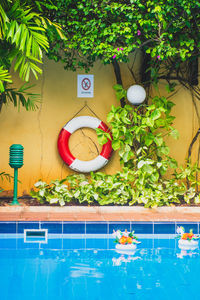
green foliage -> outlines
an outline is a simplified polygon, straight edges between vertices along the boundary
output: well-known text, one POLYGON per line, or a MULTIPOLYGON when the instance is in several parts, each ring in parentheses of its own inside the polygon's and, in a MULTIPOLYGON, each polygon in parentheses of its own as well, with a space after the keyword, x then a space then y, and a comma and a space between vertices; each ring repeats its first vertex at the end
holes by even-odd
POLYGON ((112 62, 114 57, 119 61, 127 61, 128 55, 138 49, 142 49, 152 57, 154 69, 155 71, 161 61, 174 57, 183 61, 193 56, 199 56, 199 45, 200 35, 199 31, 200 19, 200 5, 198 1, 194 0, 181 0, 173 1, 153 0, 145 1, 141 0, 127 1, 121 0, 117 1, 99 0, 90 1, 86 0, 80 0, 76 1, 68 0, 56 0, 51 7, 47 0, 43 2, 48 4, 43 10, 52 20, 56 21, 63 26, 66 34, 66 39, 64 42, 57 33, 53 31, 49 32, 50 45, 49 57, 57 61, 60 60, 65 63, 65 68, 73 70, 80 68, 87 70, 93 65, 93 62, 99 59, 105 64, 112 62))
POLYGON ((119 172, 114 175, 108 175, 99 172, 95 173, 92 173, 89 181, 85 176, 81 174, 77 175, 71 175, 60 181, 58 180, 52 181, 49 185, 42 181, 38 181, 34 186, 40 190, 38 191, 31 191, 31 196, 38 199, 42 204, 45 201, 49 202, 50 204, 59 202, 61 206, 66 202, 70 202, 70 201, 82 203, 84 202, 90 204, 94 203, 98 203, 101 205, 116 204, 123 205, 127 203, 132 197, 132 191, 131 186, 126 175, 119 173, 119 172), (64 181, 68 184, 63 184, 64 181))
POLYGON ((153 207, 166 205, 170 205, 176 203, 180 203, 180 197, 184 198, 186 202, 192 199, 192 191, 186 191, 184 184, 180 185, 173 179, 169 180, 160 180, 160 183, 156 182, 146 185, 137 185, 137 189, 134 183, 137 176, 134 171, 124 168, 122 172, 118 172, 113 175, 107 175, 101 172, 91 173, 90 181, 82 174, 71 175, 62 180, 55 180, 48 184, 40 180, 35 185, 38 191, 32 190, 30 193, 32 197, 38 199, 40 203, 46 203, 53 204, 57 203, 63 206, 67 203, 71 202, 76 203, 83 203, 105 205, 134 205, 138 204, 147 207, 153 207))
POLYGON ((10 73, 11 64, 13 63, 14 70, 18 72, 19 76, 22 80, 28 82, 31 74, 38 80, 38 74, 43 73, 40 64, 42 64, 43 52, 47 52, 49 47, 49 43, 47 35, 47 31, 51 28, 56 32, 58 36, 62 36, 64 38, 61 32, 60 26, 52 22, 48 18, 44 18, 40 13, 33 11, 32 7, 27 5, 27 1, 21 1, 12 0, 8 1, 2 0, 0 7, 0 110, 2 105, 10 101, 16 106, 16 103, 20 103, 27 109, 34 109, 37 107, 38 95, 26 92, 28 87, 22 87, 18 90, 12 88, 8 88, 7 83, 12 83, 12 79, 10 73))
POLYGON ((68 187, 65 183, 64 185, 65 180, 60 180, 62 181, 57 180, 51 181, 50 184, 46 184, 46 183, 39 180, 35 185, 36 188, 39 188, 39 191, 37 192, 36 193, 33 189, 30 193, 32 197, 38 199, 41 203, 48 202, 51 204, 58 203, 62 206, 65 205, 65 201, 68 202, 71 200, 71 194, 68 190, 68 187))
POLYGON ((32 110, 34 111, 35 110, 38 108, 37 103, 41 102, 40 101, 40 95, 38 94, 32 93, 28 91, 34 86, 32 85, 24 84, 24 85, 19 88, 19 89, 7 87, 4 92, 1 93, 0 97, 1 101, 1 105, 6 104, 10 103, 9 102, 13 103, 13 105, 19 109, 20 109, 20 106, 25 107, 25 108, 27 111, 32 110))
MULTIPOLYGON (((131 205, 136 203, 143 204, 147 207, 169 205, 172 203, 180 202, 180 198, 185 196, 186 188, 184 184, 177 183, 178 176, 167 179, 165 174, 172 172, 176 173, 177 161, 169 156, 169 149, 166 143, 166 137, 170 136, 176 139, 178 138, 178 132, 172 127, 174 118, 171 114, 171 110, 174 104, 165 98, 155 96, 150 105, 143 104, 137 107, 127 105, 123 108, 113 106, 107 117, 107 121, 111 124, 112 142, 113 149, 118 151, 120 158, 120 163, 124 166, 123 173, 129 174, 129 181, 132 187, 132 198, 129 204, 131 205)), ((102 130, 97 131, 99 143, 104 144, 107 140, 106 136, 103 140, 104 134, 102 130)), ((115 92, 125 95, 122 88, 118 86, 115 92)))
MULTIPOLYGON (((8 180, 9 182, 12 180, 10 179, 14 177, 9 174, 5 172, 0 172, 0 179, 1 181, 6 180, 8 180)), ((2 192, 4 190, 1 186, 0 188, 0 192, 2 192)))
POLYGON ((49 10, 54 11, 56 12, 58 9, 56 5, 55 6, 53 2, 56 2, 54 1, 52 2, 51 0, 47 0, 39 1, 41 0, 35 1, 30 0, 26 0, 21 2, 25 2, 26 4, 32 6, 30 7, 34 7, 34 11, 37 11, 43 14, 45 10, 49 10))
POLYGON ((126 92, 127 94, 126 90, 124 90, 122 86, 119 84, 115 84, 117 85, 113 85, 115 86, 113 87, 116 93, 117 100, 120 101, 121 99, 126 97, 126 92))
MULTIPOLYGON (((1 19, 0 44, 0 57, 1 63, 9 72, 10 65, 15 58, 14 65, 14 70, 19 72, 20 78, 28 82, 31 71, 36 78, 38 78, 36 74, 41 73, 41 69, 38 65, 38 63, 42 63, 42 51, 47 51, 49 45, 46 34, 44 19, 38 14, 34 12, 28 7, 21 5, 19 1, 8 1, 7 3, 3 3, 0 8, 1 19)), ((4 90, 1 83, 1 91, 2 93, 4 90)), ((6 77, 0 81, 2 82, 5 81, 6 77)))
MULTIPOLYGON (((113 137, 112 145, 114 150, 119 150, 120 162, 131 169, 136 167, 139 172, 141 169, 141 181, 144 176, 151 176, 153 181, 158 181, 160 174, 164 175, 166 172, 169 166, 176 165, 176 161, 169 157, 169 149, 167 146, 164 137, 169 136, 178 137, 178 132, 174 129, 172 125, 174 117, 170 115, 171 109, 174 104, 164 97, 153 97, 151 105, 144 105, 137 107, 126 105, 124 108, 112 106, 111 110, 107 117, 107 121, 111 124, 112 128, 111 132, 113 137)), ((104 134, 102 130, 98 130, 97 133, 100 138, 99 142, 102 144, 102 135, 104 134)))
POLYGON ((0 68, 0 92, 5 91, 5 89, 3 83, 3 82, 7 82, 11 83, 12 82, 11 77, 11 76, 8 71, 9 70, 5 70, 2 65, 0 68))
POLYGON ((198 188, 200 185, 199 174, 200 168, 199 168, 197 163, 193 164, 189 161, 186 162, 186 167, 180 166, 180 168, 176 170, 175 169, 174 175, 176 179, 177 180, 181 181, 186 180, 187 187, 187 191, 184 196, 184 198, 185 202, 189 203, 192 201, 196 204, 200 203, 199 194, 199 188, 198 188))

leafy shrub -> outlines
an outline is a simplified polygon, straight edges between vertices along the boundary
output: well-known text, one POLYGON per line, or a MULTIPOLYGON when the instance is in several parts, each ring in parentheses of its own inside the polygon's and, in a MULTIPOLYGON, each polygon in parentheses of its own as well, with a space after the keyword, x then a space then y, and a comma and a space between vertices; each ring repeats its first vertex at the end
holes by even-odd
POLYGON ((184 184, 178 184, 174 179, 166 180, 161 183, 155 182, 145 186, 134 186, 134 172, 124 168, 123 172, 118 172, 113 175, 108 175, 99 172, 95 173, 91 173, 91 177, 89 181, 84 174, 71 175, 59 181, 58 179, 53 181, 48 184, 40 180, 34 185, 38 189, 37 191, 31 190, 31 197, 38 199, 42 203, 48 202, 50 204, 58 203, 63 207, 66 203, 73 202, 104 205, 132 205, 141 204, 147 207, 153 207, 167 205, 180 202, 180 197, 185 195, 186 199, 191 199, 192 191, 185 192, 186 190, 184 184))
POLYGON ((132 189, 130 184, 126 178, 118 173, 114 175, 107 175, 99 172, 97 173, 92 173, 90 181, 83 174, 75 175, 71 175, 62 180, 56 180, 52 181, 48 184, 40 180, 34 186, 39 190, 37 191, 32 190, 30 193, 32 197, 38 199, 42 204, 46 201, 51 204, 55 203, 59 203, 62 207, 66 203, 64 202, 77 201, 81 203, 85 202, 90 204, 95 202, 101 205, 115 204, 119 204, 123 205, 127 203, 132 199, 132 189))

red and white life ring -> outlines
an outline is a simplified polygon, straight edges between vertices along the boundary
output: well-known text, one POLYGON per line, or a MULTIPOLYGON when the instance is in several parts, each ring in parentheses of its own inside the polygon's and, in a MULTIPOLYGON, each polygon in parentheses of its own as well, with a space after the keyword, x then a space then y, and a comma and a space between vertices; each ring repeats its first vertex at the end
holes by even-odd
POLYGON ((101 153, 95 159, 88 161, 82 161, 74 157, 71 153, 68 145, 69 139, 72 133, 79 129, 84 127, 88 127, 94 129, 99 128, 106 132, 109 132, 107 125, 97 118, 89 116, 82 116, 71 119, 61 130, 58 139, 58 150, 61 157, 66 164, 72 169, 76 171, 86 173, 97 170, 103 167, 107 164, 112 152, 112 143, 110 139, 106 144, 103 145, 101 153))

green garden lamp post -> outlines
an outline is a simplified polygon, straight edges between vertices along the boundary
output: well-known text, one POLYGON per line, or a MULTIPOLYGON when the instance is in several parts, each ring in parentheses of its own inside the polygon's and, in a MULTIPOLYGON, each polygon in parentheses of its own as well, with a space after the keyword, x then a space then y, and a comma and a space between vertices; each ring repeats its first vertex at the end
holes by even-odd
POLYGON ((12 205, 20 205, 20 204, 17 199, 17 193, 18 175, 18 168, 21 168, 23 165, 23 152, 24 148, 22 145, 18 144, 12 144, 14 145, 10 146, 10 150, 9 155, 10 153, 9 159, 9 163, 10 167, 14 168, 14 191, 13 200, 11 204, 12 205))

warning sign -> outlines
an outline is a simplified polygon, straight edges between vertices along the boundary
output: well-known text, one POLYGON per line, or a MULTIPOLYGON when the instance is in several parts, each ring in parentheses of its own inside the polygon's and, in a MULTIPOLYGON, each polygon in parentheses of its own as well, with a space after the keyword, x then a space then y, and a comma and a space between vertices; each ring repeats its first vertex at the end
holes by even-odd
POLYGON ((87 75, 77 75, 77 97, 87 98, 89 97, 93 97, 94 85, 94 75, 90 75, 86 74, 87 75))
POLYGON ((81 85, 84 91, 85 90, 89 90, 91 86, 91 82, 89 78, 84 78, 81 83, 81 85))

